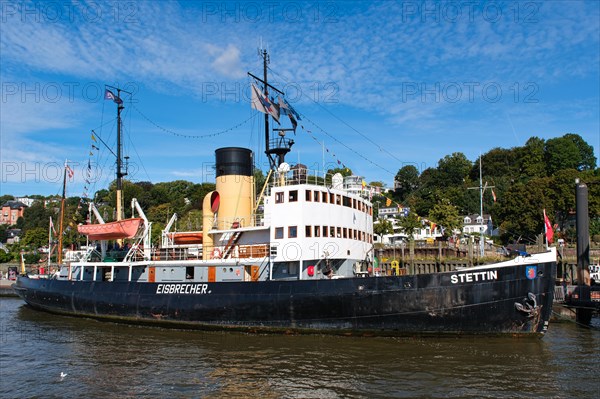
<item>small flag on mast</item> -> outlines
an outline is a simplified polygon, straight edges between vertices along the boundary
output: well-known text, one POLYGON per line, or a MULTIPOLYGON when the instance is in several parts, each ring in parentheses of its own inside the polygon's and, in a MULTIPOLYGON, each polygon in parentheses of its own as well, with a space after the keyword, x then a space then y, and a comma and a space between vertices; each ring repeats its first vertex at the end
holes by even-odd
POLYGON ((97 142, 97 140, 93 132, 91 135, 91 139, 95 142, 97 142))
POLYGON ((269 113, 278 124, 280 123, 280 107, 277 103, 276 104, 272 98, 269 101, 271 105, 271 109, 273 111, 269 113))
POLYGON ((65 165, 67 174, 69 178, 73 178, 74 174, 74 171, 67 165, 65 165))
POLYGON ((493 201, 496 202, 497 200, 497 199, 496 195, 493 189, 491 189, 492 197, 493 197, 493 201))
POLYGON ((288 116, 292 125, 294 133, 294 134, 296 133, 296 129, 298 125, 297 121, 296 120, 292 114, 288 114, 288 116))
POLYGON ((278 96, 278 99, 279 105, 283 113, 285 114, 294 116, 296 120, 301 120, 300 116, 296 111, 282 96, 278 96))
POLYGON ((119 105, 123 103, 123 102, 120 97, 116 96, 113 92, 107 89, 105 89, 105 97, 103 97, 107 100, 111 100, 119 105))

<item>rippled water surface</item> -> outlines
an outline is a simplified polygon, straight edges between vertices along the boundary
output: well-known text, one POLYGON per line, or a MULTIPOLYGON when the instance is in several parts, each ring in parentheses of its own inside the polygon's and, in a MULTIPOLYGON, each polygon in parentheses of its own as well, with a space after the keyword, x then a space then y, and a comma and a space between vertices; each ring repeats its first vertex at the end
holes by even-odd
POLYGON ((20 299, 0 298, 0 398, 94 398, 160 397, 187 398, 412 398, 416 397, 495 398, 600 398, 600 330, 579 329, 572 323, 553 323, 544 339, 482 338, 356 338, 321 336, 254 335, 241 333, 168 330, 125 325, 52 315, 30 309, 20 299))

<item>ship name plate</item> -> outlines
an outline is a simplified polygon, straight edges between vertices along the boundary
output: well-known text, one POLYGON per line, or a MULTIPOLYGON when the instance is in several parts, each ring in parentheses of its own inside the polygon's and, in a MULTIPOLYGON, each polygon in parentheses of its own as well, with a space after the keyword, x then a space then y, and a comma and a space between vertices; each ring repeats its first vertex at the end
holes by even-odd
POLYGON ((451 280, 452 284, 463 283, 478 282, 483 281, 498 280, 498 270, 489 270, 485 271, 462 273, 454 274, 451 276, 451 280))
POLYGON ((156 291, 156 294, 209 294, 212 292, 208 290, 208 284, 158 284, 156 291))

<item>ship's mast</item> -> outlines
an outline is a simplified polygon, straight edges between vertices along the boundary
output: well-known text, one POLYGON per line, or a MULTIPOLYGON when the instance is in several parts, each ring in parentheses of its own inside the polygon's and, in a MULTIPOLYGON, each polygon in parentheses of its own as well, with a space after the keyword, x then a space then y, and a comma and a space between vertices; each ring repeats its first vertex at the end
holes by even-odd
POLYGON ((496 186, 488 186, 487 183, 483 184, 482 175, 482 157, 480 153, 479 162, 479 187, 470 187, 467 189, 479 189, 480 199, 480 215, 481 219, 480 224, 480 255, 482 258, 485 254, 484 224, 483 205, 483 197, 484 193, 487 188, 493 189, 496 186))
POLYGON ((107 85, 105 86, 114 89, 118 92, 115 100, 114 101, 117 105, 117 143, 116 166, 116 220, 118 221, 124 219, 124 200, 122 192, 123 188, 123 177, 128 175, 126 164, 123 170, 122 141, 122 126, 121 111, 125 108, 121 99, 121 92, 131 95, 131 93, 116 87, 107 85))
MULTIPOLYGON (((263 60, 263 72, 264 94, 268 99, 268 85, 267 66, 270 60, 269 56, 266 49, 263 49, 261 53, 263 60)), ((264 117, 265 139, 265 152, 270 159, 271 167, 273 167, 271 158, 269 155, 270 148, 269 147, 270 143, 269 142, 269 114, 265 113, 264 117)))
MULTIPOLYGON (((117 207, 117 211, 116 220, 118 221, 124 219, 123 208, 124 208, 122 192, 122 178, 128 174, 122 170, 122 129, 121 112, 124 108, 122 102, 117 104, 118 105, 117 110, 117 166, 116 175, 117 179, 116 183, 117 207)), ((117 88, 117 95, 119 99, 121 90, 117 88)))
MULTIPOLYGON (((285 131, 292 131, 293 129, 280 128, 280 127, 272 129, 278 132, 278 138, 271 140, 270 136, 269 119, 269 114, 265 112, 265 153, 269 160, 271 170, 276 170, 278 166, 285 162, 285 155, 289 152, 294 143, 293 140, 285 138, 285 131)), ((249 76, 262 83, 264 87, 264 95, 268 100, 268 89, 270 88, 274 91, 282 95, 286 94, 268 83, 267 66, 270 60, 268 53, 266 49, 259 50, 259 54, 263 61, 263 79, 261 79, 249 72, 248 73, 249 76)))
POLYGON ((480 200, 480 213, 481 217, 480 230, 480 254, 483 258, 485 249, 484 245, 484 241, 483 227, 484 223, 483 208, 483 194, 485 189, 483 185, 482 176, 482 167, 481 156, 480 154, 479 163, 479 178, 480 200))
POLYGON ((63 182, 63 187, 61 201, 60 220, 59 227, 58 240, 57 259, 57 263, 59 266, 62 264, 63 256, 63 242, 64 220, 65 207, 66 193, 67 171, 68 164, 66 163, 69 161, 65 161, 64 169, 63 182))

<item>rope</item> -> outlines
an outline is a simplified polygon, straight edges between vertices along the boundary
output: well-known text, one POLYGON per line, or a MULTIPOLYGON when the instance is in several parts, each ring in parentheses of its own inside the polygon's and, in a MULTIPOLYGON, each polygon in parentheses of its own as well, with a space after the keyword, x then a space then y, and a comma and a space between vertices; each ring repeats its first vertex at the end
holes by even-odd
POLYGON ((132 103, 132 107, 150 124, 166 133, 179 137, 194 139, 199 139, 218 136, 232 131, 244 125, 255 118, 258 113, 255 113, 247 119, 227 129, 217 132, 208 134, 200 135, 192 135, 182 134, 169 129, 162 126, 153 121, 142 112, 134 105, 132 103))
MULTIPOLYGON (((358 134, 376 147, 381 152, 383 152, 402 163, 403 161, 397 157, 395 155, 378 144, 366 135, 362 133, 352 126, 343 120, 333 113, 328 109, 303 92, 302 91, 302 96, 307 98, 310 100, 323 110, 342 123, 358 134)), ((334 140, 372 164, 389 173, 395 176, 396 173, 394 173, 383 167, 373 162, 366 158, 356 151, 334 138, 307 118, 306 119, 334 140)), ((280 74, 274 71, 270 68, 268 68, 272 73, 281 78, 289 84, 289 79, 287 79, 280 74)), ((304 117, 306 115, 300 114, 304 117)))

